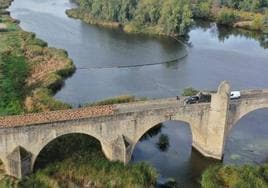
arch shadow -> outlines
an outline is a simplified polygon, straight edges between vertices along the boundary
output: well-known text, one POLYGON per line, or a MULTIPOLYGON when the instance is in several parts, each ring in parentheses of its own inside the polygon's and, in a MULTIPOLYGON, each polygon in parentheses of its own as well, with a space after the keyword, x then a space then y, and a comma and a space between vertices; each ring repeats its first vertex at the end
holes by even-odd
POLYGON ((268 111, 268 107, 264 107, 260 108, 251 110, 244 114, 240 117, 238 118, 240 119, 236 119, 233 123, 230 130, 229 129, 229 133, 235 126, 236 128, 237 123, 238 125, 240 121, 241 121, 249 115, 253 113, 255 113, 259 111, 266 110, 268 111))
MULTIPOLYGON (((222 159, 229 160, 242 161, 246 159, 253 160, 254 156, 261 154, 255 150, 258 149, 261 143, 259 143, 260 140, 268 138, 266 135, 268 134, 268 126, 266 129, 264 126, 268 120, 268 107, 262 107, 264 108, 255 109, 248 112, 242 115, 239 119, 234 122, 228 131, 225 139, 224 152, 224 158, 222 159), (238 140, 243 141, 243 143, 239 143, 238 140), (249 144, 253 147, 248 148, 249 144), (242 158, 238 156, 241 154, 242 158), (259 145, 255 148, 254 146, 259 145)), ((257 159, 251 162, 257 162, 257 159)), ((268 149, 267 152, 268 155, 268 149)))
POLYGON ((53 139, 48 142, 40 149, 38 153, 32 160, 32 171, 35 171, 39 169, 43 168, 49 164, 62 161, 72 156, 81 154, 84 152, 98 152, 105 157, 105 153, 103 150, 102 144, 100 140, 93 136, 88 134, 82 133, 78 133, 74 132, 76 133, 69 133, 61 135, 53 139))
POLYGON ((140 142, 157 136, 158 134, 159 136, 159 138, 157 143, 156 144, 156 148, 157 146, 159 150, 164 152, 164 151, 168 149, 168 148, 165 147, 169 147, 170 141, 167 134, 166 134, 162 132, 163 128, 168 126, 169 127, 182 126, 180 127, 186 128, 187 126, 188 131, 186 131, 190 133, 190 135, 183 135, 186 136, 190 136, 191 144, 192 147, 193 137, 193 135, 192 128, 189 122, 178 120, 168 120, 170 121, 166 121, 160 122, 149 127, 144 131, 142 135, 140 135, 138 139, 132 147, 131 156, 132 159, 133 155, 135 149, 140 142))

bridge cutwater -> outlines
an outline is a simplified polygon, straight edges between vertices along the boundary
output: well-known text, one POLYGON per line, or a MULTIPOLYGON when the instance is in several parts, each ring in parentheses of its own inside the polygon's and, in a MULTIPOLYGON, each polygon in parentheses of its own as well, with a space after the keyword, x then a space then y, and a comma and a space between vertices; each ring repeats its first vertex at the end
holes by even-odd
POLYGON ((268 90, 247 90, 241 91, 241 99, 230 101, 231 86, 225 81, 220 84, 216 93, 211 93, 212 98, 210 103, 185 104, 182 96, 180 100, 173 98, 161 99, 121 104, 110 105, 76 109, 32 114, 17 116, 12 116, 0 117, 0 157, 4 164, 7 174, 15 177, 20 178, 31 173, 38 155, 45 146, 58 137, 68 134, 75 133, 80 133, 92 136, 100 141, 104 154, 109 160, 118 161, 125 163, 129 162, 135 146, 139 140, 147 131, 160 123, 170 120, 177 120, 187 122, 191 128, 192 136, 192 146, 205 156, 217 159, 222 159, 226 137, 227 137, 230 131, 241 118, 247 114, 255 110, 268 107, 268 90))

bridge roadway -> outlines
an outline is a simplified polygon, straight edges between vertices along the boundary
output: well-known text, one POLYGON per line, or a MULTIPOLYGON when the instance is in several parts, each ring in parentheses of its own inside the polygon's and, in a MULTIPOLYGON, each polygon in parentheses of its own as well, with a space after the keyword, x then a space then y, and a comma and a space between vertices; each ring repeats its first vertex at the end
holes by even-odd
MULTIPOLYGON (((184 106, 184 99, 187 97, 180 97, 180 100, 178 100, 174 97, 175 98, 158 99, 150 100, 119 104, 98 106, 90 107, 79 108, 77 109, 63 110, 48 112, 37 113, 21 115, 0 117, 0 128, 9 127, 13 127, 31 125, 38 125, 46 123, 50 123, 62 121, 76 120, 79 119, 95 117, 108 116, 123 113, 137 112, 153 110, 159 109, 170 108, 175 108, 179 106, 184 106)), ((200 105, 198 104, 191 104, 194 105, 200 105)))
MULTIPOLYGON (((46 123, 51 123, 55 122, 73 120, 94 117, 107 116, 114 115, 120 113, 124 113, 144 111, 159 109, 168 108, 175 108, 179 106, 208 105, 210 103, 185 104, 184 101, 185 97, 180 97, 178 101, 175 96, 174 98, 157 99, 121 104, 107 105, 91 107, 87 107, 76 109, 64 110, 38 113, 22 115, 14 116, 10 116, 0 117, 0 127, 13 127, 29 125, 36 125, 46 123)), ((261 98, 268 98, 268 91, 264 90, 245 90, 241 92, 241 99, 231 100, 230 105, 240 104, 239 103, 244 100, 255 100, 261 98)))
POLYGON ((160 123, 170 120, 174 120, 186 122, 190 127, 192 135, 192 146, 206 157, 211 157, 217 159, 222 159, 226 139, 233 126, 242 118, 247 114, 253 111, 264 108, 268 108, 268 90, 247 90, 241 91, 241 98, 236 100, 230 100, 231 87, 227 81, 221 83, 216 93, 211 93, 211 103, 185 104, 183 96, 178 100, 175 98, 159 99, 120 104, 108 105, 41 113, 13 116, 0 117, 0 157, 5 167, 7 174, 20 178, 32 172, 37 157, 45 146, 55 139, 63 135, 75 133, 85 134, 94 137, 100 141, 105 156, 110 160, 117 160, 126 163, 130 160, 136 144, 145 133, 152 128, 160 123), (27 158, 22 158, 22 153, 28 153, 27 158))

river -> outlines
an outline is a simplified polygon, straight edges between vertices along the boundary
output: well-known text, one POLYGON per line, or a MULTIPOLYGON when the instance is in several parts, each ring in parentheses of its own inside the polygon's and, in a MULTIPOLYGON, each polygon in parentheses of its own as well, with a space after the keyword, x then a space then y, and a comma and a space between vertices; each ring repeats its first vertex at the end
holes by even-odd
MULTIPOLYGON (((120 95, 134 95, 138 97, 159 98, 179 95, 185 87, 191 86, 200 89, 215 90, 222 80, 229 80, 234 90, 249 88, 268 88, 268 48, 268 40, 266 36, 251 32, 247 32, 226 28, 219 28, 215 24, 198 21, 191 29, 186 40, 187 48, 173 39, 123 33, 122 31, 98 27, 86 24, 81 21, 69 18, 65 15, 65 10, 76 6, 68 0, 15 0, 10 8, 11 16, 22 21, 20 25, 24 30, 36 33, 37 37, 41 38, 51 46, 67 50, 70 57, 74 60, 77 70, 73 76, 67 79, 64 86, 55 96, 58 99, 76 106, 120 95), (188 50, 188 56, 176 62, 158 64, 184 55, 188 50), (156 63, 158 65, 144 66, 136 66, 156 63), (122 68, 122 66, 135 66, 131 67, 122 68)), ((151 162, 157 169, 163 178, 173 177, 178 183, 180 187, 197 187, 201 172, 210 164, 214 164, 215 162, 204 158, 191 149, 191 133, 188 125, 181 122, 164 122, 161 130, 152 136, 142 140, 137 144, 133 156, 133 162, 145 160, 151 162), (157 143, 161 134, 168 135, 169 145, 165 150, 157 148, 157 143)), ((268 143, 267 139, 268 131, 268 110, 258 110, 242 119, 232 131, 227 141, 223 163, 233 163, 237 164, 252 163, 261 163, 267 160, 268 154, 268 143)))

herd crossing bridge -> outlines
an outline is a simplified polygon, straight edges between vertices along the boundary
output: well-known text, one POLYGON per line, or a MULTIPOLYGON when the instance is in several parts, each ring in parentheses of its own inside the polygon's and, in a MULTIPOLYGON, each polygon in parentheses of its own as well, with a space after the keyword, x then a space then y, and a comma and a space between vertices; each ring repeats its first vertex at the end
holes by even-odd
POLYGON ((142 136, 149 130, 160 123, 171 120, 176 120, 186 122, 189 124, 192 134, 192 146, 204 156, 218 159, 222 159, 226 139, 230 131, 241 118, 247 114, 258 109, 268 108, 268 90, 247 90, 241 91, 241 98, 236 100, 230 100, 230 85, 225 81, 219 85, 217 92, 211 94, 211 102, 207 103, 187 104, 183 101, 183 97, 179 100, 172 98, 152 100, 128 103, 67 110, 32 114, 17 116, 12 116, 0 117, 0 159, 2 160, 6 173, 15 177, 20 178, 32 172, 37 158, 42 149, 53 140, 63 135, 75 133, 79 133, 89 135, 99 140, 105 155, 109 160, 118 161, 125 163, 129 162, 135 146, 142 136))

